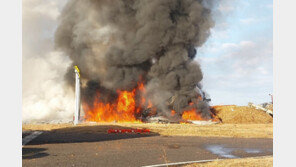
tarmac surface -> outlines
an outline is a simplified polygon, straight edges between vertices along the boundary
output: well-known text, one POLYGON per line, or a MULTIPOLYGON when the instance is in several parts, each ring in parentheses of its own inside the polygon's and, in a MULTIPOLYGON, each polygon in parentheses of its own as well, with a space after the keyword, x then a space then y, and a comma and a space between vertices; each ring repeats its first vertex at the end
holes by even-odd
POLYGON ((213 159, 237 158, 273 155, 273 139, 239 138, 219 138, 207 137, 185 136, 161 136, 155 133, 145 134, 111 134, 99 132, 82 131, 82 132, 55 130, 48 132, 44 132, 21 148, 23 152, 22 161, 24 167, 46 166, 53 167, 59 166, 66 167, 70 166, 89 167, 95 166, 104 167, 134 167, 168 163, 190 161, 213 159))

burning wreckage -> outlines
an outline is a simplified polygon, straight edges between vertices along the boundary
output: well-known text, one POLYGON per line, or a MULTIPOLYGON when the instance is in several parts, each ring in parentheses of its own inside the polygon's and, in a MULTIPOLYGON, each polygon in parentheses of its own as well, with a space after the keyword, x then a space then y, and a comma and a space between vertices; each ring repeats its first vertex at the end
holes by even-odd
MULTIPOLYGON (((176 122, 180 123, 198 120, 212 120, 216 117, 211 111, 200 83, 203 77, 199 63, 194 59, 197 52, 196 48, 200 47, 206 40, 210 33, 210 28, 214 25, 211 14, 212 1, 206 0, 159 0, 155 1, 147 0, 82 0, 70 0, 64 8, 60 17, 60 23, 55 34, 55 46, 72 60, 73 65, 78 65, 81 70, 81 85, 82 107, 84 111, 86 121, 105 122, 176 122)), ((65 77, 70 87, 74 87, 74 80, 72 68, 70 67, 65 77)))
MULTIPOLYGON (((160 123, 179 123, 181 119, 182 124, 183 123, 196 123, 192 121, 197 121, 203 120, 210 119, 214 117, 214 115, 211 116, 213 117, 207 118, 202 118, 193 107, 189 110, 184 111, 182 114, 177 115, 175 111, 173 110, 171 110, 171 116, 173 116, 168 118, 165 116, 161 115, 157 115, 157 112, 154 112, 152 111, 156 109, 150 108, 148 108, 142 111, 140 118, 143 122, 160 123)), ((203 92, 198 88, 195 89, 200 91, 197 92, 197 96, 200 96, 200 99, 205 102, 208 102, 212 99, 208 99, 205 97, 205 93, 203 92), (202 92, 202 94, 198 94, 198 92, 202 92)), ((172 96, 166 101, 167 105, 171 108, 173 107, 174 101, 176 98, 176 96, 172 96)), ((188 104, 190 105, 194 104, 192 103, 188 104)))
MULTIPOLYGON (((173 96, 166 100, 166 105, 171 109, 169 114, 159 111, 152 103, 149 99, 147 100, 143 97, 147 94, 143 83, 139 85, 139 86, 131 91, 118 91, 117 99, 114 100, 113 103, 104 103, 99 101, 100 94, 98 91, 95 97, 99 99, 94 101, 92 105, 88 105, 87 103, 83 103, 83 108, 85 112, 85 117, 86 121, 97 122, 138 122, 161 123, 187 123, 206 124, 215 123, 211 120, 218 121, 211 112, 209 117, 204 117, 199 113, 195 107, 193 102, 191 102, 186 109, 182 114, 178 114, 173 108, 174 100, 178 97, 173 96), (205 122, 196 122, 202 120, 205 122)), ((199 94, 196 87, 196 94, 199 98, 197 102, 199 103, 202 102, 207 103, 210 99, 204 98, 206 97, 199 94)))

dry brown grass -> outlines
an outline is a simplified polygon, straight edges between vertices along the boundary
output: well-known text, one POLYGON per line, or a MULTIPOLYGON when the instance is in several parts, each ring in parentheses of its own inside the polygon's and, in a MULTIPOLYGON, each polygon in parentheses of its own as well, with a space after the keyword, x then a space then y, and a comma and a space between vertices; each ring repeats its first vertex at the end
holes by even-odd
POLYGON ((247 106, 226 105, 222 106, 215 106, 213 107, 216 112, 217 112, 217 116, 221 119, 223 123, 230 124, 262 124, 271 123, 273 122, 273 118, 269 115, 263 111, 248 107, 249 106, 247 106))
POLYGON ((266 156, 268 157, 252 158, 234 159, 232 159, 222 160, 204 163, 197 163, 183 166, 186 167, 226 167, 224 166, 231 167, 272 167, 273 165, 273 157, 271 156, 266 156))
POLYGON ((98 132, 106 133, 108 127, 117 126, 124 128, 147 128, 151 130, 151 132, 157 133, 161 135, 170 136, 193 136, 216 137, 231 137, 254 138, 273 138, 273 124, 223 124, 207 125, 203 126, 191 124, 161 124, 149 123, 145 124, 131 123, 95 123, 93 124, 87 123, 83 124, 76 126, 71 125, 73 124, 41 124, 37 125, 31 124, 27 124, 23 125, 23 130, 43 130, 48 131, 58 129, 63 129, 67 130, 68 129, 73 131, 74 126, 77 131, 82 130, 87 130, 86 126, 91 126, 92 131, 94 129, 98 132), (83 127, 85 128, 78 128, 83 127))
POLYGON ((107 130, 112 127, 129 128, 147 128, 151 130, 151 132, 157 133, 161 135, 172 136, 192 136, 215 137, 230 137, 253 138, 273 138, 273 121, 272 117, 265 113, 265 112, 244 106, 227 105, 229 106, 214 106, 218 117, 221 118, 223 123, 211 125, 207 125, 181 124, 171 124, 141 123, 86 123, 75 126, 71 124, 27 124, 23 125, 23 130, 43 130, 48 131, 58 129, 68 130, 75 131, 93 131, 101 133, 106 133, 107 130), (89 129, 88 126, 92 126, 89 129))

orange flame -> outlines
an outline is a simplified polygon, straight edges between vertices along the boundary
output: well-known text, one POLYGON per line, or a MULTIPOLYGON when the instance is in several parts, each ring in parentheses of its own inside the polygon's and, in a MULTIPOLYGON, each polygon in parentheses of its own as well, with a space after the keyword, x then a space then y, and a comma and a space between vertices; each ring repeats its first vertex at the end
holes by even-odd
MULTIPOLYGON (((83 108, 85 112, 85 121, 102 122, 112 122, 114 121, 119 122, 131 122, 138 123, 142 122, 135 116, 140 116, 143 109, 150 108, 150 112, 149 116, 156 115, 158 110, 153 105, 149 99, 145 99, 144 95, 145 95, 146 91, 143 83, 139 82, 137 87, 131 91, 117 91, 118 97, 113 103, 105 103, 95 100, 93 106, 89 107, 87 104, 83 104, 83 108), (141 94, 137 102, 136 98, 136 94, 141 94)), ((204 120, 199 113, 197 113, 195 108, 183 112, 182 117, 183 120, 204 120)), ((171 116, 175 116, 176 112, 177 111, 171 110, 171 116)), ((98 92, 97 96, 100 96, 100 93, 98 92)), ((193 103, 188 104, 193 106, 193 103)))
MULTIPOLYGON (((115 103, 107 103, 107 104, 100 102, 95 101, 92 108, 88 108, 87 104, 83 105, 84 109, 86 113, 85 117, 87 121, 102 122, 114 122, 112 121, 121 122, 142 122, 138 120, 137 120, 135 116, 135 114, 139 113, 141 110, 141 108, 136 106, 135 93, 136 95, 136 89, 131 90, 133 91, 117 91, 118 95, 118 97, 115 103)), ((141 88, 141 84, 139 87, 141 88)))
POLYGON ((203 119, 200 114, 197 113, 195 109, 191 109, 193 110, 185 111, 183 112, 182 117, 183 120, 203 120, 203 119))
MULTIPOLYGON (((194 109, 188 110, 183 112, 182 117, 182 119, 187 121, 190 120, 195 121, 206 120, 208 119, 203 118, 200 113, 199 114, 196 110, 196 108, 192 108, 194 109)), ((219 120, 216 115, 214 115, 211 111, 210 115, 211 113, 211 120, 215 122, 219 122, 219 120)), ((189 104, 190 106, 194 104, 192 103, 189 104)))
MULTIPOLYGON (((183 112, 182 117, 183 120, 203 120, 203 119, 199 113, 197 113, 195 108, 192 109, 187 111, 185 111, 183 112)), ((190 106, 194 105, 193 104, 192 101, 189 105, 190 106)))
POLYGON ((177 111, 171 110, 171 116, 175 116, 176 112, 177 111))

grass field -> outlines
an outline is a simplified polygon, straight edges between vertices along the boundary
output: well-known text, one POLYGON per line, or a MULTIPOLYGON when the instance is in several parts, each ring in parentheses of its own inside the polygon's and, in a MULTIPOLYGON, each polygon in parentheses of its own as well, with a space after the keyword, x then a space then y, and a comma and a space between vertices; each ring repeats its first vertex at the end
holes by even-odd
POLYGON ((74 126, 71 124, 24 124, 22 128, 24 130, 42 130, 47 131, 54 130, 58 129, 68 131, 86 131, 90 132, 93 131, 97 132, 106 133, 109 128, 119 127, 122 128, 147 128, 151 130, 151 132, 157 133, 161 135, 172 136, 193 136, 216 137, 230 137, 253 138, 273 138, 273 124, 225 124, 203 125, 203 126, 191 124, 166 124, 144 123, 146 124, 138 123, 85 123, 74 126))
POLYGON ((267 156, 267 157, 249 158, 235 159, 219 160, 211 162, 203 163, 198 163, 187 165, 182 166, 184 167, 226 167, 224 166, 231 167, 272 167, 273 165, 273 157, 271 156, 267 156))

